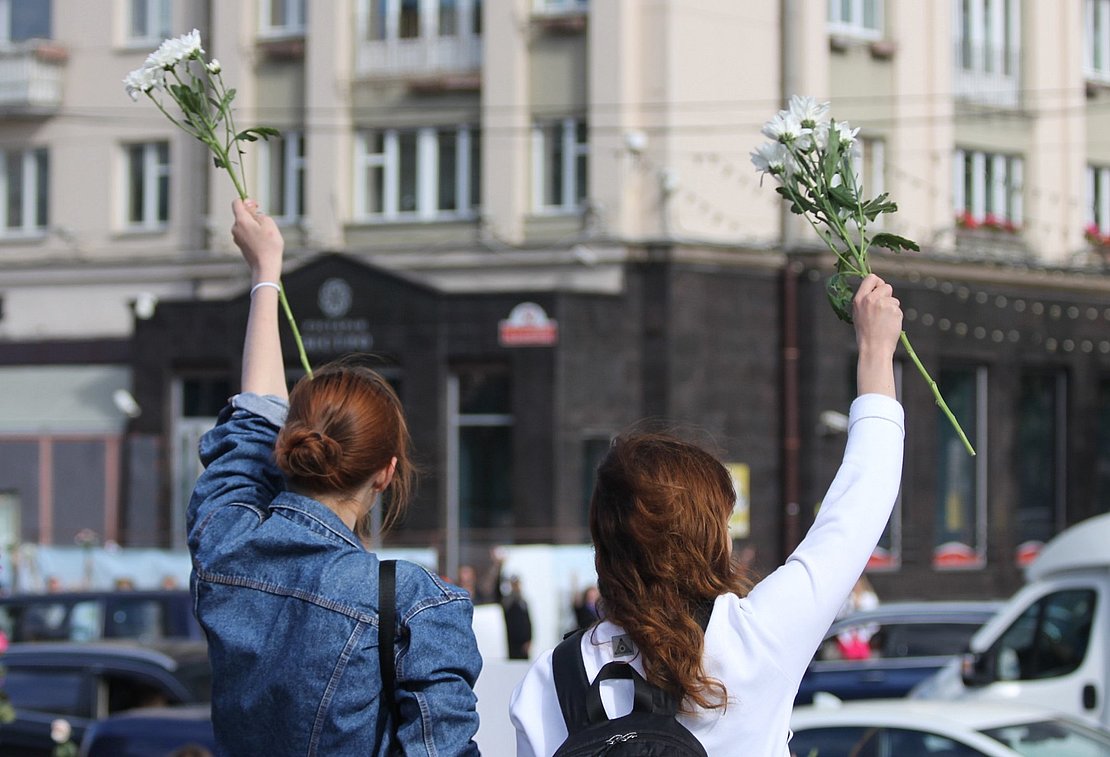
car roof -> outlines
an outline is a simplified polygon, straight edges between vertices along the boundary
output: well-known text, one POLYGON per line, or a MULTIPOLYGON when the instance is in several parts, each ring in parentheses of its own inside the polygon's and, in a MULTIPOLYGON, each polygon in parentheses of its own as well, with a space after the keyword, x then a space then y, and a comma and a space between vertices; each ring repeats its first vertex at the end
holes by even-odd
POLYGON ((1009 701, 964 700, 954 701, 902 699, 877 699, 798 706, 794 709, 790 728, 797 730, 819 727, 860 725, 919 728, 925 723, 933 727, 943 726, 980 731, 1020 723, 1041 721, 1061 717, 1057 713, 1043 708, 1009 701))
POLYGON ((1105 547, 1110 538, 1110 512, 1090 518, 1068 528, 1049 541, 1042 549, 1039 555, 1026 569, 1026 580, 1031 581, 1036 580, 1048 574, 1088 568, 1107 568, 1110 564, 1110 558, 1105 547))
POLYGON ((854 613, 837 620, 835 624, 865 622, 983 622, 992 617, 1005 603, 1001 600, 983 600, 981 601, 940 601, 896 602, 884 603, 875 608, 854 613))
POLYGON ((107 660, 141 660, 172 671, 186 665, 207 662, 207 644, 201 640, 182 639, 149 641, 130 639, 120 639, 89 642, 23 642, 10 644, 4 656, 5 663, 44 663, 54 661, 96 658, 107 660))

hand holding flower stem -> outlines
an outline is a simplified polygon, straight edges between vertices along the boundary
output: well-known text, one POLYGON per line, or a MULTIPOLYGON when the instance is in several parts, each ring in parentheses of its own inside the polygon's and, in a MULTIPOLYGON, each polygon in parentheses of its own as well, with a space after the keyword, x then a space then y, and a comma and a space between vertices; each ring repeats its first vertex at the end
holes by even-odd
MULTIPOLYGON (((226 170, 241 200, 246 200, 248 195, 242 161, 243 151, 240 143, 279 136, 279 131, 269 127, 252 127, 239 132, 235 128, 231 103, 237 91, 225 87, 218 60, 205 61, 199 33, 194 30, 188 34, 165 40, 159 48, 149 56, 143 66, 129 73, 124 82, 127 93, 135 102, 144 93, 172 123, 204 144, 212 151, 215 166, 226 170), (163 101, 163 92, 180 108, 181 116, 176 116, 167 109, 163 101)), ((310 378, 312 373, 298 328, 282 285, 278 290, 281 307, 293 334, 302 366, 310 378)))
MULTIPOLYGON (((896 212, 897 207, 885 193, 865 202, 852 163, 852 150, 858 129, 854 130, 845 122, 834 122, 828 115, 828 103, 817 103, 813 98, 794 96, 787 110, 781 111, 763 127, 762 133, 771 139, 752 153, 753 163, 760 172, 771 175, 780 183, 776 190, 789 203, 792 212, 803 216, 837 258, 836 272, 827 282, 826 291, 833 310, 841 320, 852 323, 851 307, 853 290, 848 277, 862 278, 872 273, 869 258, 871 246, 898 251, 920 249, 913 241, 885 231, 869 236, 866 224, 883 214, 896 212)), ((938 387, 916 354, 906 334, 902 330, 899 340, 969 453, 975 456, 975 451, 944 399, 938 387)))

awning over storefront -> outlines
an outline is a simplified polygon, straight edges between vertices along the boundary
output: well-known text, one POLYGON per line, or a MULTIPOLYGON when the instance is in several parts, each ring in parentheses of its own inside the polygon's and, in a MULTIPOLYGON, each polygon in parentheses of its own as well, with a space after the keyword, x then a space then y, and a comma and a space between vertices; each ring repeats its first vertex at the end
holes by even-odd
MULTIPOLYGON (((0 434, 63 434, 67 433, 88 434, 121 433, 128 417, 113 397, 121 390, 127 392, 131 386, 130 369, 124 366, 0 366, 0 434)), ((120 399, 130 398, 129 393, 120 399)))

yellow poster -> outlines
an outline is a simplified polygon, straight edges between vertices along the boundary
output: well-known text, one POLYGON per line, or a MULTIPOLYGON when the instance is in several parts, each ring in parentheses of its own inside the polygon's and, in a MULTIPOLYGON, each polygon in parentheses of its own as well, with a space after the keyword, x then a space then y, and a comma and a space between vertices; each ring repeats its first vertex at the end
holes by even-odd
POLYGON ((750 469, 747 463, 726 463, 725 466, 732 478, 734 488, 736 492, 736 499, 729 522, 730 537, 735 540, 746 538, 750 535, 750 469))

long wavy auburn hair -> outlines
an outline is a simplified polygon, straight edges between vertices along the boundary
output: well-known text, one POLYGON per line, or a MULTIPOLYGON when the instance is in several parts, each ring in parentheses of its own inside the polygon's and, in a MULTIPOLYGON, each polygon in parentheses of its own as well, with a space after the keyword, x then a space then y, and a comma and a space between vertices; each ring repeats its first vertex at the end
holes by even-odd
POLYGON ((633 638, 641 652, 649 682, 671 694, 689 712, 689 703, 708 709, 725 707, 729 696, 723 684, 705 673, 702 663, 704 636, 695 612, 725 593, 745 596, 753 584, 749 576, 731 560, 728 521, 736 498, 730 474, 712 454, 667 433, 632 432, 617 436, 599 467, 588 516, 605 618, 622 627, 633 638))

